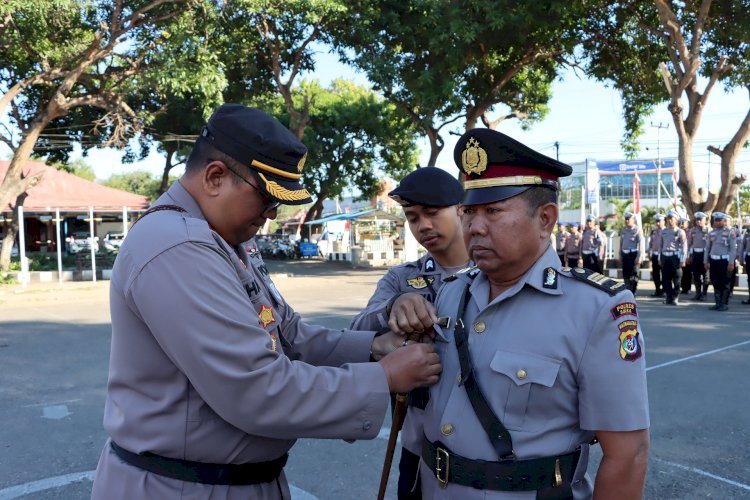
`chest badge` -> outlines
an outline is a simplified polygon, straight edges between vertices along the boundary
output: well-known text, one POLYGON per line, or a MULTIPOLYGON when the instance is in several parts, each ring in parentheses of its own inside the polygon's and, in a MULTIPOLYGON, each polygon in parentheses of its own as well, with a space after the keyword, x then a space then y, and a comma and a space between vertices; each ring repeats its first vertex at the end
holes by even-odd
POLYGON ((273 314, 273 310, 270 306, 262 305, 261 310, 258 315, 261 323, 264 328, 265 328, 270 324, 276 321, 273 314))
POLYGON ((419 277, 412 279, 407 280, 407 284, 411 287, 415 289, 422 289, 426 287, 434 281, 434 278, 425 278, 419 275, 419 277))

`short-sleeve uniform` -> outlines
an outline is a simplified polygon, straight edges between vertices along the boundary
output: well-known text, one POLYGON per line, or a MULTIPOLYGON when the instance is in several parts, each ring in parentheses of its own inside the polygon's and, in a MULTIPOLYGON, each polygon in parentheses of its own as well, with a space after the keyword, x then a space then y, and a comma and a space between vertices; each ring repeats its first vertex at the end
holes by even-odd
MULTIPOLYGON (((649 421, 643 340, 633 295, 620 283, 619 292, 607 291, 573 277, 574 273, 589 273, 581 269, 561 268, 555 250, 551 247, 518 282, 488 304, 489 284, 484 273, 463 273, 443 286, 437 300, 438 315, 455 317, 463 290, 469 285, 470 296, 463 319, 469 340, 469 350, 474 374, 493 411, 510 432, 516 457, 520 460, 560 455, 582 448, 582 454, 571 485, 576 499, 591 498, 592 482, 586 474, 589 444, 595 431, 630 431, 649 428, 649 421)), ((458 384, 460 368, 453 330, 439 330, 435 345, 443 366, 440 382, 431 388, 431 397, 425 413, 425 436, 432 443, 439 441, 453 453, 475 460, 497 461, 498 457, 474 412, 464 386, 458 384)), ((444 489, 440 488, 434 474, 423 460, 421 467, 423 498, 438 499, 535 499, 535 492, 510 492, 483 490, 451 483, 444 489)), ((602 282, 607 278, 594 274, 591 278, 602 282)))
MULTIPOLYGON (((278 293, 258 255, 249 256, 243 247, 231 247, 209 227, 195 201, 178 181, 156 203, 181 206, 186 212, 165 210, 149 214, 134 226, 120 249, 111 280, 112 345, 104 422, 105 431, 119 446, 134 453, 150 452, 167 457, 218 464, 238 464, 269 461, 282 457, 300 437, 362 439, 374 438, 383 423, 390 396, 384 370, 376 363, 366 363, 374 332, 339 331, 305 324, 278 293)), ((154 474, 125 463, 106 445, 100 458, 92 493, 93 499, 146 498, 278 499, 291 497, 284 473, 275 481, 258 485, 230 486, 185 482, 154 474)))

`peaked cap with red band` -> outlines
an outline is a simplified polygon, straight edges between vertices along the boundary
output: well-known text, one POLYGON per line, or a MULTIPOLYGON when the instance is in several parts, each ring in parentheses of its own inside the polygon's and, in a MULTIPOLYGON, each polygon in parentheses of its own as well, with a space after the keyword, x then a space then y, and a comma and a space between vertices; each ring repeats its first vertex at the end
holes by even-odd
POLYGON ((506 135, 491 129, 477 128, 464 133, 456 144, 454 151, 454 160, 466 177, 464 182, 465 196, 462 204, 469 205, 491 203, 513 197, 535 186, 541 186, 559 191, 559 178, 572 174, 572 167, 541 154, 506 135))

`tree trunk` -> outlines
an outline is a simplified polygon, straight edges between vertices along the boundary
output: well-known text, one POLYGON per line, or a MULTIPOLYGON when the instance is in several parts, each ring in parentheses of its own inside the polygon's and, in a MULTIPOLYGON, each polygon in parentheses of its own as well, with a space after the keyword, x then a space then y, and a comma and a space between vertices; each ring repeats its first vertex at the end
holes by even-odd
POLYGON ((444 143, 442 139, 436 130, 432 128, 425 127, 425 131, 429 141, 430 147, 430 154, 427 166, 436 166, 436 162, 438 157, 443 149, 444 143))
POLYGON ((322 192, 317 198, 311 207, 308 209, 306 219, 307 222, 319 219, 322 214, 323 204, 328 195, 322 192))
MULTIPOLYGON (((19 231, 19 224, 17 206, 22 206, 28 194, 24 192, 17 197, 15 205, 16 207, 11 213, 11 219, 10 223, 4 223, 4 236, 0 253, 0 272, 7 272, 10 267, 12 249, 19 231)), ((19 244, 19 259, 20 257, 21 248, 19 244)))
POLYGON ((173 155, 176 150, 176 147, 172 148, 167 148, 166 153, 167 153, 165 165, 162 176, 161 184, 157 192, 157 197, 165 193, 169 186, 169 172, 173 167, 172 163, 172 159, 173 155))

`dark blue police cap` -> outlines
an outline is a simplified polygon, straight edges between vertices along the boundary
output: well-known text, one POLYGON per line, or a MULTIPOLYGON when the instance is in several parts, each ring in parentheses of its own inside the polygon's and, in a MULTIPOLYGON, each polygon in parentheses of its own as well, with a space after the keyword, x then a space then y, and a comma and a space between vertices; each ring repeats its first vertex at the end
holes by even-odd
POLYGON ((275 118, 260 110, 237 104, 224 104, 217 109, 203 128, 199 140, 205 141, 250 169, 264 193, 274 200, 289 205, 301 205, 312 201, 309 192, 300 184, 301 175, 307 155, 307 149, 302 142, 275 118))
POLYGON ((432 207, 445 207, 459 204, 464 193, 460 182, 445 170, 435 167, 422 167, 413 171, 403 178, 397 187, 387 194, 403 207, 418 205, 432 207))
POLYGON ((519 194, 535 186, 543 186, 559 191, 559 178, 572 174, 572 167, 541 154, 506 135, 491 129, 483 128, 475 128, 463 134, 456 144, 454 151, 454 161, 466 176, 464 186, 466 193, 463 203, 468 205, 490 203, 503 200, 519 194))

